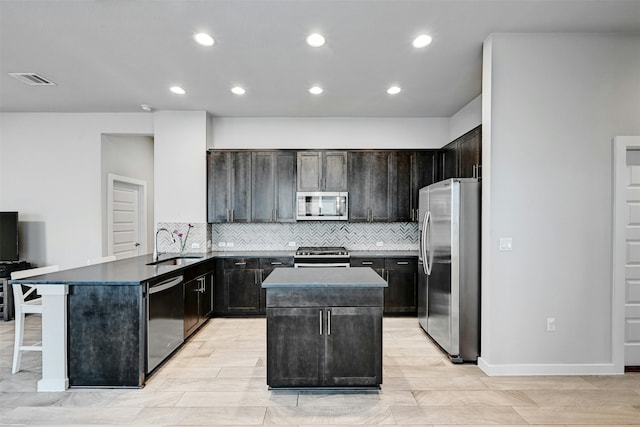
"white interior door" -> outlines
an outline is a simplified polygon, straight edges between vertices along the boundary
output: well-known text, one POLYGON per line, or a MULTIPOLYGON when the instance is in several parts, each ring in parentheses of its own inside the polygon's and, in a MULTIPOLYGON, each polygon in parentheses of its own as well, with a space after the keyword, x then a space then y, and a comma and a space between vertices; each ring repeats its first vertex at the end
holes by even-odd
POLYGON ((108 201, 107 205, 108 215, 108 254, 123 258, 137 256, 146 253, 146 183, 133 179, 109 174, 108 183, 108 201))
POLYGON ((627 159, 627 179, 625 191, 626 212, 625 231, 626 254, 625 263, 625 331, 624 345, 625 349, 625 366, 640 366, 640 155, 636 165, 634 159, 634 153, 628 152, 627 159))

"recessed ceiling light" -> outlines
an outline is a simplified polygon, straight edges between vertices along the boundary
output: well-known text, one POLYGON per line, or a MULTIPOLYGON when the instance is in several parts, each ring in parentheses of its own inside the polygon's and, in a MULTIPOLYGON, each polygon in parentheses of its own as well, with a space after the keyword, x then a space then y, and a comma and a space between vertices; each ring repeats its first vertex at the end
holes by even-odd
POLYGON ((428 35, 424 34, 423 34, 414 39, 413 43, 412 43, 415 48, 423 48, 429 45, 432 41, 432 37, 428 35))
POLYGON ((324 45, 325 43, 325 39, 321 34, 315 33, 310 35, 309 35, 306 40, 307 44, 313 47, 320 47, 324 45))
POLYGON ((231 92, 237 95, 243 95, 247 92, 242 87, 238 86, 231 88, 231 92))
POLYGON ((391 95, 395 95, 400 93, 401 92, 401 88, 398 86, 392 86, 387 89, 387 93, 391 95))
POLYGON ((213 46, 215 43, 214 39, 208 34, 206 33, 197 33, 193 35, 194 40, 201 45, 206 46, 213 46))
POLYGON ((178 86, 172 86, 171 88, 170 86, 170 91, 176 94, 183 95, 187 92, 182 88, 178 86))
POLYGON ((323 93, 323 89, 321 87, 317 86, 314 86, 310 88, 309 91, 311 94, 318 95, 323 93))

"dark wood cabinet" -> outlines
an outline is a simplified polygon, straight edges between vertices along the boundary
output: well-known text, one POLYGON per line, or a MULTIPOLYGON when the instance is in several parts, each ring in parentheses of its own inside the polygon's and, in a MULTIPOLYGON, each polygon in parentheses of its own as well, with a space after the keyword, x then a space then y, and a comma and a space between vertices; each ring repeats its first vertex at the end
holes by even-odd
POLYGON ((384 303, 384 308, 385 314, 395 314, 412 315, 417 313, 417 257, 408 257, 406 258, 387 258, 385 261, 385 278, 388 282, 388 286, 385 290, 384 303))
POLYGON ((481 136, 481 127, 477 127, 461 137, 458 142, 459 162, 459 177, 468 178, 480 178, 481 176, 482 157, 481 136))
POLYGON ((481 126, 478 126, 445 146, 438 152, 438 176, 440 179, 459 178, 481 178, 482 157, 481 126))
MULTIPOLYGON (((272 258, 259 258, 259 265, 261 272, 261 284, 275 268, 282 267, 293 267, 294 263, 293 257, 276 257, 272 258)), ((266 290, 261 288, 260 303, 260 314, 266 314, 266 290)))
POLYGON ((283 303, 283 307, 267 305, 267 384, 272 387, 311 387, 376 386, 382 383, 382 289, 377 290, 365 289, 359 290, 363 299, 372 300, 371 292, 379 293, 379 306, 360 306, 357 301, 360 297, 350 296, 351 302, 357 302, 354 306, 342 306, 337 298, 337 304, 329 306, 311 306, 305 296, 306 290, 297 289, 290 293, 290 297, 283 295, 278 298, 278 303, 283 303), (299 302, 302 306, 288 306, 299 302))
POLYGON ((442 148, 438 154, 438 163, 440 175, 441 180, 458 177, 458 143, 456 140, 442 148))
POLYGON ((261 275, 258 258, 228 258, 223 260, 223 273, 222 271, 224 295, 223 296, 223 311, 227 314, 231 315, 236 314, 260 314, 261 275))
POLYGON ((315 191, 347 191, 347 153, 342 151, 302 151, 297 153, 297 190, 310 192, 315 191))
POLYGON ((200 326, 206 322, 213 310, 213 299, 214 279, 215 275, 213 262, 207 262, 207 263, 185 269, 183 275, 185 280, 184 287, 184 337, 186 338, 196 331, 200 326))
POLYGON ((349 222, 387 222, 391 220, 390 166, 393 153, 384 151, 376 151, 372 152, 348 152, 348 160, 349 222))
POLYGON ((379 275, 387 281, 388 286, 384 291, 384 315, 412 315, 417 313, 417 257, 392 257, 388 258, 378 257, 352 257, 349 264, 353 267, 370 267, 379 275))
POLYGON ((260 152, 252 152, 252 209, 251 222, 295 222, 296 163, 295 152, 277 151, 260 152))
POLYGON ((435 170, 437 150, 429 150, 427 151, 401 151, 395 152, 392 162, 391 174, 392 196, 392 213, 391 220, 397 222, 407 222, 418 221, 419 211, 419 189, 435 182, 436 177, 435 170))
POLYGON ((245 316, 264 315, 266 311, 266 297, 265 290, 261 288, 262 281, 277 267, 293 267, 293 257, 266 257, 264 258, 226 258, 217 260, 215 296, 215 311, 218 315, 229 316, 245 316))
POLYGON ((210 151, 208 155, 208 223, 237 222, 250 222, 251 210, 251 152, 234 152, 210 151))

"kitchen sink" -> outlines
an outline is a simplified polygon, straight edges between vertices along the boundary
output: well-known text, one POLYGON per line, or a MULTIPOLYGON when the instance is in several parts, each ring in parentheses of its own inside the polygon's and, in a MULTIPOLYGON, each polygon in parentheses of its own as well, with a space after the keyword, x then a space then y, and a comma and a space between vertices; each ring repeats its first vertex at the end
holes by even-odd
POLYGON ((181 256, 177 256, 163 259, 145 264, 148 265, 173 265, 177 266, 192 263, 204 257, 200 255, 183 255, 181 256))

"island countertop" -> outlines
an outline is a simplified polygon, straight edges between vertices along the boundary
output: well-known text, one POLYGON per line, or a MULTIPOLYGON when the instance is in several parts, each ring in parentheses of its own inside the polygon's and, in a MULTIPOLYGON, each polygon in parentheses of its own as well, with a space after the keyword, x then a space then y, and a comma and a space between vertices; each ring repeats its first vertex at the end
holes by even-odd
POLYGON ((388 287, 387 282, 383 279, 369 267, 353 267, 349 268, 333 267, 323 267, 321 268, 276 268, 262 283, 263 288, 313 287, 346 287, 350 288, 359 287, 388 287))

